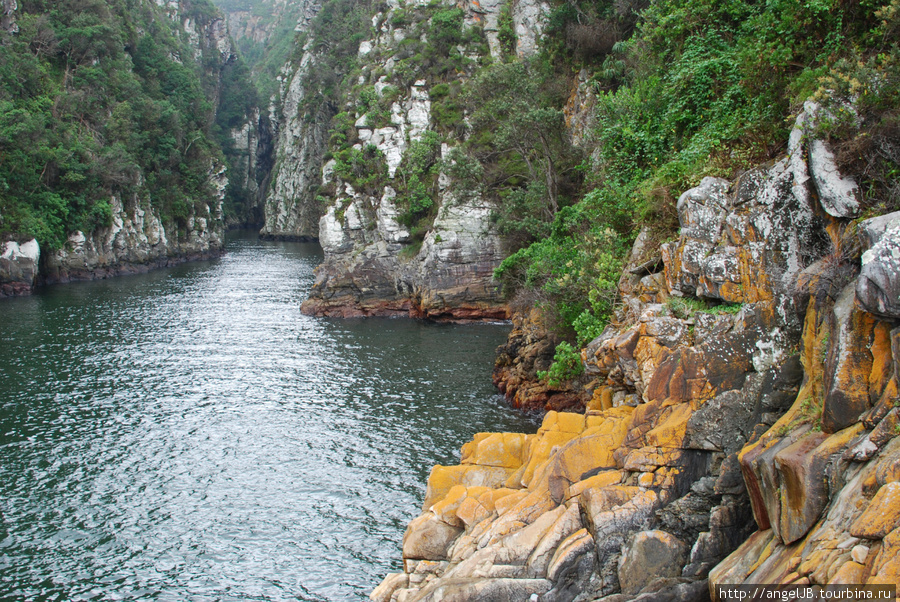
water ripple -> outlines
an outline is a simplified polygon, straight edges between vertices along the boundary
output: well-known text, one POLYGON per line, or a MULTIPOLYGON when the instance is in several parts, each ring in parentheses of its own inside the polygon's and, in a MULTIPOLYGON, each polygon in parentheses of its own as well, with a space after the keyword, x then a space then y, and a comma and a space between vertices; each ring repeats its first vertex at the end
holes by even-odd
POLYGON ((231 237, 227 255, 221 260, 106 281, 52 287, 31 298, 2 301, 0 311, 0 600, 362 600, 386 572, 396 569, 404 528, 421 504, 427 472, 433 464, 455 462, 459 446, 480 430, 534 430, 534 425, 507 408, 490 387, 489 372, 493 351, 507 331, 496 325, 446 326, 403 320, 325 320, 300 315, 299 305, 310 288, 321 251, 313 245, 260 242, 248 236, 231 237))

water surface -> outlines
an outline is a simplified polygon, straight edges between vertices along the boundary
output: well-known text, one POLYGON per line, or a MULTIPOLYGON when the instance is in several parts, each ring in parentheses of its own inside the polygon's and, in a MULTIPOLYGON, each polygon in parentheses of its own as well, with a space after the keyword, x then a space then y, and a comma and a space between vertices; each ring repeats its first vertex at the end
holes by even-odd
POLYGON ((437 325, 408 320, 330 320, 301 316, 299 306, 310 288, 321 251, 313 244, 263 242, 243 234, 229 238, 227 255, 219 260, 104 281, 52 286, 27 299, 0 300, 0 600, 363 600, 386 572, 400 570, 400 546, 406 523, 418 513, 431 465, 457 463, 459 447, 479 430, 534 431, 535 425, 505 406, 489 382, 493 353, 509 329, 500 325, 437 325))

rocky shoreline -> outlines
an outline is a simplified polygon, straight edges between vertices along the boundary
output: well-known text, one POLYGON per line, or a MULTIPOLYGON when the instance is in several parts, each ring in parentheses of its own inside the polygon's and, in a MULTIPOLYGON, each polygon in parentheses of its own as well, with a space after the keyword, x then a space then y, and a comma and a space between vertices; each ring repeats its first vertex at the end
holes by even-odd
MULTIPOLYGON (((899 583, 900 579, 900 459, 898 393, 900 378, 900 313, 893 309, 900 271, 893 266, 900 229, 900 214, 857 221, 855 182, 821 166, 828 163, 828 146, 807 134, 818 107, 808 103, 792 134, 788 157, 742 174, 736 181, 708 178, 678 199, 680 237, 658 249, 660 262, 648 262, 640 236, 628 268, 652 265, 654 269, 627 269, 619 287, 623 303, 614 323, 582 352, 591 391, 583 413, 548 411, 537 434, 479 433, 461 449, 460 465, 433 467, 421 515, 409 524, 403 542, 403 572, 388 575, 370 596, 375 601, 520 600, 559 601, 716 600, 716 586, 746 583, 795 584, 899 583)), ((546 405, 551 397, 533 391, 509 369, 529 349, 531 369, 548 358, 521 315, 499 364, 507 397, 546 405)))
POLYGON ((142 273, 187 262, 214 259, 224 254, 224 224, 222 211, 225 183, 224 173, 220 173, 212 179, 218 189, 218 196, 205 206, 205 215, 189 217, 183 230, 179 233, 173 224, 164 224, 155 210, 142 208, 136 201, 126 205, 117 197, 110 198, 113 214, 111 225, 88 233, 78 231, 71 234, 63 248, 50 253, 43 253, 35 239, 24 242, 5 241, 0 258, 0 297, 30 295, 36 286, 77 281, 103 279, 123 275, 142 273))

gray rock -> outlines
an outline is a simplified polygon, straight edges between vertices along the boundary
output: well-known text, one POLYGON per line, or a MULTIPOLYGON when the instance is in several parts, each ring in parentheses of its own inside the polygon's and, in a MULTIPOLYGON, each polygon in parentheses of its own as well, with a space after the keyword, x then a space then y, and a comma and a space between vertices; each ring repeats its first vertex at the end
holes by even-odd
POLYGON ((307 49, 294 73, 287 77, 283 83, 281 93, 281 115, 277 116, 279 126, 275 149, 277 170, 273 172, 271 184, 264 205, 265 223, 259 234, 264 237, 304 239, 317 237, 321 206, 315 199, 315 192, 322 181, 322 166, 327 144, 327 138, 330 116, 327 111, 316 111, 311 120, 306 118, 306 112, 302 107, 305 97, 304 83, 310 71, 316 68, 313 51, 307 49))
POLYGON ((210 173, 210 180, 217 190, 217 195, 203 208, 188 219, 186 225, 186 235, 169 232, 155 208, 144 206, 135 198, 127 202, 116 195, 111 197, 112 221, 110 226, 86 233, 79 231, 70 234, 64 247, 47 256, 42 277, 48 283, 105 278, 113 275, 144 272, 150 269, 174 264, 184 260, 206 258, 221 254, 224 242, 223 205, 226 180, 223 167, 210 173))
POLYGON ((870 313, 890 318, 900 318, 900 225, 894 225, 886 230, 878 241, 862 255, 862 267, 856 286, 856 296, 863 308, 870 313))
POLYGON ((653 578, 680 577, 689 550, 686 544, 665 531, 654 530, 637 533, 628 546, 623 549, 618 568, 619 581, 622 593, 627 595, 639 593, 653 578))
POLYGON ((731 184, 725 179, 707 177, 702 180, 700 185, 683 193, 679 198, 676 206, 678 212, 682 236, 714 244, 718 242, 728 205, 728 190, 731 184))
POLYGON ((704 580, 692 581, 673 579, 662 579, 653 582, 647 586, 646 590, 636 597, 632 598, 632 602, 708 602, 710 597, 708 581, 704 580))
POLYGON ((900 211, 882 215, 859 222, 857 229, 857 235, 863 251, 864 252, 870 249, 878 243, 887 231, 900 226, 900 211))
POLYGON ((809 146, 809 167, 813 181, 819 194, 819 200, 822 206, 829 215, 840 218, 853 218, 859 213, 859 203, 857 199, 859 192, 858 186, 853 178, 841 176, 835 162, 834 155, 822 140, 813 140, 809 146))
POLYGON ((36 240, 32 239, 20 244, 15 241, 5 241, 0 249, 0 297, 6 296, 25 295, 30 293, 37 279, 40 256, 40 249, 36 240))

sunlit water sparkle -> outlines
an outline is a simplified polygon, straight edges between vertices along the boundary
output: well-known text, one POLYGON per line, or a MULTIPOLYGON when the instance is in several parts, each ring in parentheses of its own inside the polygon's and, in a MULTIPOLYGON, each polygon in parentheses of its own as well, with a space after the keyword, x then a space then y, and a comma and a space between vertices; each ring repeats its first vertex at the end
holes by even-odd
POLYGON ((112 280, 53 286, 30 298, 0 301, 0 600, 362 600, 387 572, 400 570, 400 547, 406 523, 418 514, 431 465, 458 463, 458 448, 477 431, 534 431, 536 425, 505 406, 489 382, 493 353, 509 329, 501 325, 433 325, 410 320, 326 320, 300 315, 299 308, 311 285, 321 250, 310 244, 261 242, 248 235, 231 236, 223 259, 112 280))

